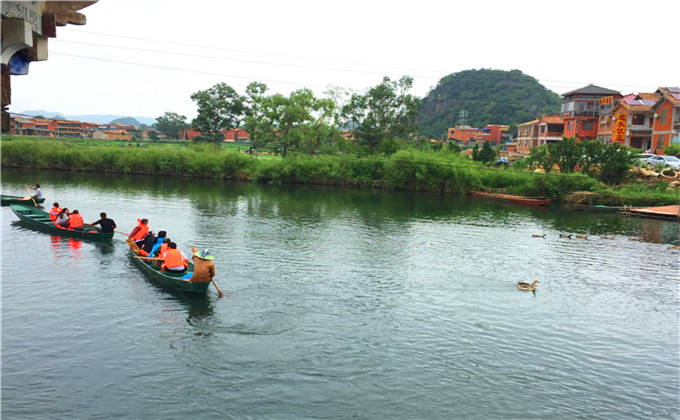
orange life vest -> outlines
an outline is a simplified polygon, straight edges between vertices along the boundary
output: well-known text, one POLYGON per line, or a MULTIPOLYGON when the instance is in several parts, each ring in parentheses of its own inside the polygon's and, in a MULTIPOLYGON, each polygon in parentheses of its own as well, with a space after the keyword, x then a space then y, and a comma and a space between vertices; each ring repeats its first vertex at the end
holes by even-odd
POLYGON ((77 213, 75 214, 70 214, 69 217, 69 228, 71 229, 78 228, 82 228, 83 226, 83 219, 81 215, 77 213))
POLYGON ((49 216, 52 221, 56 220, 57 215, 62 211, 62 208, 60 207, 52 207, 52 208, 49 213, 49 216))
POLYGON ((138 220, 139 223, 137 227, 139 228, 139 229, 133 237, 132 237, 135 242, 143 240, 146 236, 149 230, 149 228, 148 224, 142 224, 140 220, 138 220))
POLYGON ((158 256, 161 258, 163 258, 164 253, 168 250, 168 245, 167 243, 163 243, 160 248, 158 256))
POLYGON ((173 268, 181 266, 187 267, 188 265, 186 258, 184 258, 180 250, 176 249, 168 249, 165 254, 164 261, 162 268, 173 268))

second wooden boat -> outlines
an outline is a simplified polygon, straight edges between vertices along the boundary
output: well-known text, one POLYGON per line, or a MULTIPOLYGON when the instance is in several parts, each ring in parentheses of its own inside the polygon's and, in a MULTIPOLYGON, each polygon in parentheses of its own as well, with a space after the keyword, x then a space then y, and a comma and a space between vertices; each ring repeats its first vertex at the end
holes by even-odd
POLYGON ((50 218, 48 213, 34 207, 16 204, 11 204, 10 207, 17 217, 22 221, 34 228, 48 233, 53 235, 70 237, 78 239, 83 239, 97 241, 111 241, 115 233, 103 233, 99 227, 86 224, 83 225, 83 230, 69 229, 56 226, 50 218))
POLYGON ((474 196, 495 199, 524 204, 539 205, 544 205, 550 202, 550 199, 534 197, 528 197, 513 195, 495 193, 491 193, 478 191, 469 191, 470 194, 474 196))

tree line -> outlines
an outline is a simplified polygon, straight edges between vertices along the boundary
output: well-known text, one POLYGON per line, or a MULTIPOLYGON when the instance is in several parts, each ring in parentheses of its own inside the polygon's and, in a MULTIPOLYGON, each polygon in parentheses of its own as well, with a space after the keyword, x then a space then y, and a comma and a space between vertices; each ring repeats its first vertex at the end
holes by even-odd
POLYGON ((255 147, 273 150, 282 156, 294 151, 309 153, 331 153, 352 150, 361 153, 396 151, 401 143, 413 143, 424 140, 418 138, 418 127, 416 121, 421 105, 421 100, 409 93, 414 81, 407 75, 397 80, 384 77, 381 83, 362 93, 352 93, 338 87, 332 87, 327 90, 324 97, 318 97, 308 88, 295 90, 287 96, 279 93, 269 94, 267 84, 254 82, 247 86, 245 93, 241 94, 226 83, 219 83, 207 89, 192 93, 191 98, 197 105, 197 116, 189 124, 186 117, 172 112, 167 112, 157 118, 155 128, 172 138, 179 138, 182 131, 190 127, 200 131, 199 141, 220 142, 224 140, 224 131, 241 127, 248 132, 255 147))

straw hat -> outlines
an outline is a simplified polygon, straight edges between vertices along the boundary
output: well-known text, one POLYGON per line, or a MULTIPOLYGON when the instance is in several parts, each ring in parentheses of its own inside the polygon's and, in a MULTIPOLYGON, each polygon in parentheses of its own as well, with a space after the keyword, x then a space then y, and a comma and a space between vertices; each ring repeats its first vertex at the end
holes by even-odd
POLYGON ((208 249, 203 249, 205 250, 194 252, 196 253, 193 254, 199 258, 207 260, 214 260, 215 258, 212 254, 208 249))

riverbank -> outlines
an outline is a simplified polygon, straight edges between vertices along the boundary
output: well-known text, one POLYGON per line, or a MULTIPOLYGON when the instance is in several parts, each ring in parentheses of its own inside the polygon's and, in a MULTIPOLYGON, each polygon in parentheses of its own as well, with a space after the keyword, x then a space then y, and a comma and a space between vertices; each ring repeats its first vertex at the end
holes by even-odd
POLYGON ((591 204, 641 206, 670 205, 680 203, 680 189, 670 189, 664 182, 641 182, 634 180, 622 186, 606 186, 597 180, 582 174, 549 174, 485 166, 459 153, 447 151, 428 151, 402 150, 390 156, 359 157, 346 155, 291 155, 284 158, 271 155, 253 155, 206 145, 169 148, 146 143, 144 148, 122 146, 118 143, 106 144, 88 143, 82 144, 62 139, 49 139, 3 136, 1 147, 3 167, 29 168, 104 173, 112 173, 233 180, 270 183, 297 183, 420 191, 450 194, 464 194, 471 190, 493 191, 528 196, 543 196, 558 202, 565 202, 567 195, 580 190, 598 194, 591 204))

